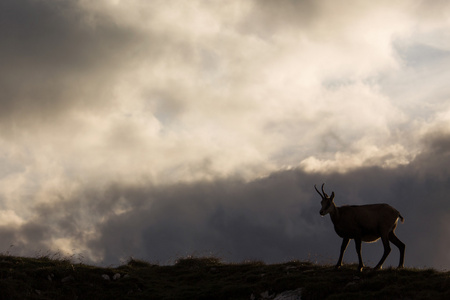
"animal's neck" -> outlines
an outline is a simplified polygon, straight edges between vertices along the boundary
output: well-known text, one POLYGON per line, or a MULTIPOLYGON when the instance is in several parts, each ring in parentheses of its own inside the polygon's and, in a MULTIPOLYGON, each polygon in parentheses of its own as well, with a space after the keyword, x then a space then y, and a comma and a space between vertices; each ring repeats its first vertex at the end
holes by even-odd
POLYGON ((332 209, 329 214, 330 214, 331 219, 333 223, 335 223, 339 221, 339 217, 340 217, 338 208, 334 203, 330 204, 332 205, 331 207, 332 209))

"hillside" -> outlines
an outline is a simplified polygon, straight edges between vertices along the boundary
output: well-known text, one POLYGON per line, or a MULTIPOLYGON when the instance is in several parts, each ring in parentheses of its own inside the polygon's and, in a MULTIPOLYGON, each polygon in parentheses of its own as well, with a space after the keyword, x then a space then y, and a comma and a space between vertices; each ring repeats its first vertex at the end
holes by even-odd
POLYGON ((225 299, 275 299, 279 300, 304 299, 450 299, 450 272, 441 272, 431 269, 407 269, 401 270, 389 269, 375 272, 367 271, 356 273, 356 266, 349 266, 335 272, 332 267, 297 261, 270 265, 259 262, 246 262, 238 264, 221 263, 220 259, 212 257, 179 259, 174 266, 160 266, 138 260, 130 259, 127 264, 112 268, 104 268, 82 264, 77 264, 65 259, 54 259, 47 257, 31 258, 0 255, 0 299, 225 299))

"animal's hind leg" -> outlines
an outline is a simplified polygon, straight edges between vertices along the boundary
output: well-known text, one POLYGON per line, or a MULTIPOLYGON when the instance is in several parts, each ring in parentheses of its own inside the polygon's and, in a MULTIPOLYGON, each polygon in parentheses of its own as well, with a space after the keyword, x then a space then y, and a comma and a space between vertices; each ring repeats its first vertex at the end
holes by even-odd
POLYGON ((364 266, 362 259, 361 250, 361 246, 362 242, 361 239, 357 238, 355 238, 355 242, 356 250, 358 257, 359 262, 358 271, 361 272, 364 266))
POLYGON ((391 250, 389 243, 389 235, 385 236, 383 236, 381 237, 383 244, 384 248, 384 252, 382 257, 378 264, 376 265, 374 269, 376 270, 381 269, 384 262, 389 254, 391 250))
POLYGON ((400 241, 393 231, 392 230, 389 234, 389 239, 393 244, 397 246, 400 252, 400 258, 398 268, 403 268, 404 266, 404 259, 405 249, 406 247, 404 243, 400 241))

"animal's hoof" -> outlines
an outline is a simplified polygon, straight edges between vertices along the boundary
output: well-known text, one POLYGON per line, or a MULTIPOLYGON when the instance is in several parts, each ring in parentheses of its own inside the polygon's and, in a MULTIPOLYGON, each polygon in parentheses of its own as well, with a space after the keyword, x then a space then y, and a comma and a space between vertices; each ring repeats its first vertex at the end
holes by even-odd
POLYGON ((341 265, 337 265, 333 268, 336 270, 340 269, 341 267, 341 265))

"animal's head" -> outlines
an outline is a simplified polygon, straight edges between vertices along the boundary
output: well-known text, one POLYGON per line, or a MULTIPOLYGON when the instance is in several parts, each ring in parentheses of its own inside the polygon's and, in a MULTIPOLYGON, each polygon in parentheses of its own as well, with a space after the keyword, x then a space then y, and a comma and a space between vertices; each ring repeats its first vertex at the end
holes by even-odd
POLYGON ((331 196, 329 196, 325 193, 324 188, 324 184, 323 182, 321 189, 322 189, 322 193, 317 189, 316 185, 314 185, 315 189, 322 199, 321 204, 322 206, 320 211, 320 215, 324 216, 332 211, 334 205, 333 201, 335 196, 334 191, 332 192, 331 196))

